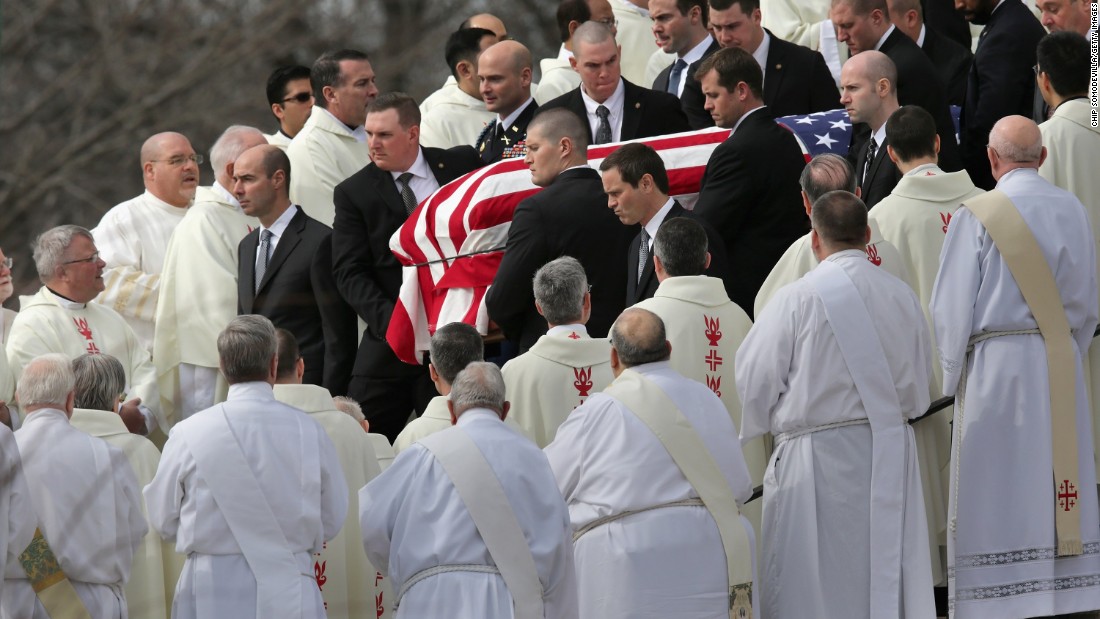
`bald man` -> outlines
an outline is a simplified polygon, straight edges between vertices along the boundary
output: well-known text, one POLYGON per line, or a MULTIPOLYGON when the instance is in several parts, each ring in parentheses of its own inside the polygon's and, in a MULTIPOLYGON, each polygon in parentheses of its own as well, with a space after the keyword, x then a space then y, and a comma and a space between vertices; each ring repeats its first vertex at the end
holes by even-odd
POLYGON ((1074 195, 1049 183, 1037 173, 1047 155, 1037 125, 1023 116, 1007 116, 992 126, 987 153, 997 191, 964 201, 948 228, 930 306, 944 372, 943 393, 957 396, 951 469, 948 553, 955 616, 1030 617, 1100 610, 1100 526, 1098 522, 1093 433, 1082 356, 1088 351, 1100 313, 1098 305, 1096 253, 1086 209, 1074 195), (1049 586, 1020 588, 1019 582, 1049 583, 1049 586))
POLYGON ((579 75, 571 67, 570 60, 573 56, 573 34, 580 25, 587 21, 593 21, 608 24, 615 24, 615 17, 612 7, 608 0, 560 0, 556 14, 556 18, 560 39, 562 43, 556 57, 541 59, 540 64, 541 81, 536 95, 536 101, 542 104, 576 88, 580 83, 579 75))
POLYGON ((900 179, 900 172, 887 154, 888 137, 886 133, 886 121, 899 106, 896 89, 897 75, 895 64, 885 54, 872 50, 855 55, 845 63, 841 73, 841 102, 854 124, 865 123, 870 129, 870 137, 854 151, 849 151, 849 158, 855 167, 861 196, 869 209, 890 194, 900 179))
POLYGON ((507 40, 491 46, 481 53, 478 59, 478 75, 481 96, 488 110, 497 114, 495 121, 488 124, 478 137, 475 147, 485 163, 491 163, 505 159, 525 156, 526 151, 525 143, 528 124, 539 107, 531 96, 532 58, 530 51, 523 45, 515 41, 507 40))
POLYGON ((117 205, 107 212, 92 231, 100 257, 108 264, 104 274, 105 289, 95 300, 120 313, 137 335, 143 347, 152 352, 154 325, 162 270, 169 239, 194 199, 200 176, 199 168, 204 158, 196 153, 187 137, 174 131, 154 134, 143 143, 140 155, 145 193, 117 205))

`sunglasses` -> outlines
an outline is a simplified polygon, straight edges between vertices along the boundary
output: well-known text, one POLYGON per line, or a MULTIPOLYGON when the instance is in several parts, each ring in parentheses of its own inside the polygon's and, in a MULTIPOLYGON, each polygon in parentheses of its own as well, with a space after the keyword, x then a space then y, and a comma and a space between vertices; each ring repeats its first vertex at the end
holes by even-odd
POLYGON ((312 94, 308 92, 304 92, 290 97, 285 98, 281 101, 284 103, 292 101, 295 101, 299 103, 306 103, 312 98, 312 94))

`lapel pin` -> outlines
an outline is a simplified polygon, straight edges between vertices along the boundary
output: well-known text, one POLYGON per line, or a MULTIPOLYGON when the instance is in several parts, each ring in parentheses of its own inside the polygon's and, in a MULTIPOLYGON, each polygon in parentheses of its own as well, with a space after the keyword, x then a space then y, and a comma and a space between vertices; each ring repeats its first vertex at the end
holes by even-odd
POLYGON ((640 102, 636 102, 634 106, 635 108, 636 109, 640 109, 641 105, 640 102))
POLYGON ((782 64, 776 64, 775 69, 778 70, 782 69, 782 64))

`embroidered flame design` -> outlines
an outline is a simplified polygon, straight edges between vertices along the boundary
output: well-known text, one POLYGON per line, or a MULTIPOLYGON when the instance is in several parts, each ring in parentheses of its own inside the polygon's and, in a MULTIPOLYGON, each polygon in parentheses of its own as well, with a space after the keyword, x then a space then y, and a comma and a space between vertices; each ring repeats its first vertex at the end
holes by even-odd
POLYGON ((952 218, 952 214, 950 213, 941 212, 940 217, 943 224, 942 229, 943 233, 947 233, 950 222, 952 218))
POLYGON ((881 266, 882 261, 878 253, 877 249, 876 244, 871 244, 866 246, 865 251, 867 254, 869 261, 876 266, 881 266))
POLYGON ((315 579, 319 589, 323 590, 323 586, 327 583, 327 577, 325 574, 327 562, 315 562, 315 579))
POLYGON ((721 339, 723 335, 720 329, 720 319, 714 316, 714 318, 704 315, 704 320, 707 328, 704 334, 709 341, 709 346, 716 347, 721 339))
POLYGON ((715 394, 716 396, 721 397, 721 376, 714 376, 706 375, 705 378, 707 387, 711 389, 715 394))
POLYGON ((574 368, 575 379, 574 386, 577 390, 580 397, 587 397, 593 386, 591 378, 592 371, 590 366, 585 368, 574 368))

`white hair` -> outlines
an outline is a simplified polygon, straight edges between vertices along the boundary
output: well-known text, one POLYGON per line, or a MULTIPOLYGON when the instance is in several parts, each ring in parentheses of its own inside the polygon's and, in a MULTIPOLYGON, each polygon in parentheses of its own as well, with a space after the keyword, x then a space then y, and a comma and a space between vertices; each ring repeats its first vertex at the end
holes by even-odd
POLYGON ((359 422, 365 421, 365 416, 358 402, 351 398, 346 396, 334 396, 333 401, 336 409, 347 414, 359 422))
POLYGON ((502 413, 505 400, 505 384, 500 370, 495 364, 488 362, 472 362, 457 375, 451 386, 450 398, 453 404, 453 410, 456 417, 471 408, 487 408, 502 413))
POLYGON ((35 407, 63 407, 68 397, 74 391, 75 379, 68 356, 58 353, 49 353, 35 358, 25 367, 19 381, 16 392, 20 406, 24 409, 35 407))
POLYGON ((210 162, 215 174, 224 173, 226 166, 237 159, 242 153, 253 145, 247 138, 258 138, 265 144, 266 140, 258 129, 244 125, 232 125, 221 134, 210 149, 210 162))

